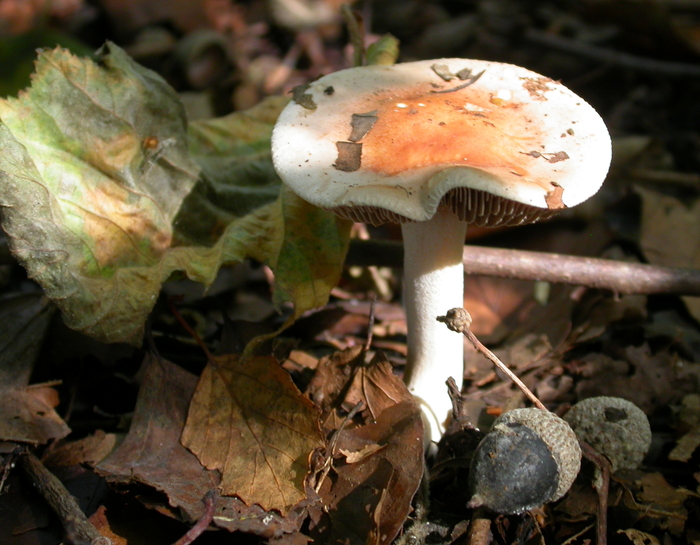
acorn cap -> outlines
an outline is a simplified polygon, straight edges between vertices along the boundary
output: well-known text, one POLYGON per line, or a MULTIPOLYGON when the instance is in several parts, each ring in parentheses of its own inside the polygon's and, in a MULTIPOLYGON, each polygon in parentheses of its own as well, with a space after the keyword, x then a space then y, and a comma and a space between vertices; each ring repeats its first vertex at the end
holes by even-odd
POLYGON ((305 200, 351 219, 374 223, 428 220, 442 203, 450 206, 463 220, 481 225, 520 224, 536 220, 582 202, 597 192, 606 174, 611 158, 611 141, 603 121, 590 105, 559 83, 521 67, 493 62, 461 59, 442 59, 383 66, 365 66, 332 73, 295 91, 294 98, 279 117, 272 136, 273 162, 283 181, 305 200))
POLYGON ((483 505, 497 512, 508 514, 520 513, 560 498, 567 492, 579 472, 581 453, 577 438, 567 423, 549 411, 532 408, 509 411, 497 419, 492 428, 476 449, 470 467, 469 486, 472 497, 468 505, 472 507, 483 505))
POLYGON ((581 458, 581 451, 577 437, 569 424, 552 412, 534 408, 513 409, 503 414, 494 422, 494 426, 505 425, 515 422, 521 423, 534 431, 547 445, 559 468, 559 481, 555 492, 550 501, 554 501, 560 498, 569 490, 580 470, 581 458))
POLYGON ((611 463, 613 472, 622 469, 635 469, 641 464, 651 445, 652 435, 648 419, 644 412, 632 402, 616 397, 601 396, 586 399, 574 405, 564 417, 578 436, 593 447, 597 452, 607 457, 611 463))

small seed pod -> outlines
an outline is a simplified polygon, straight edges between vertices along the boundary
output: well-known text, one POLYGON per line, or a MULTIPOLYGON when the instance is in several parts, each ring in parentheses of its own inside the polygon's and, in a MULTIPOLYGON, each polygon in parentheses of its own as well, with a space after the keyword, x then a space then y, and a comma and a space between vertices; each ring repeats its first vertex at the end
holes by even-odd
POLYGON ((564 418, 570 425, 579 438, 589 444, 599 453, 607 457, 611 464, 612 472, 622 469, 635 469, 640 465, 649 449, 652 437, 649 423, 645 413, 634 404, 621 398, 602 396, 586 399, 574 405, 564 418))
POLYGON ((568 490, 579 472, 581 460, 581 451, 576 436, 567 423, 549 411, 533 408, 511 410, 495 420, 492 429, 481 442, 474 453, 470 467, 469 490, 472 495, 468 507, 485 506, 498 513, 517 514, 561 498, 568 490))

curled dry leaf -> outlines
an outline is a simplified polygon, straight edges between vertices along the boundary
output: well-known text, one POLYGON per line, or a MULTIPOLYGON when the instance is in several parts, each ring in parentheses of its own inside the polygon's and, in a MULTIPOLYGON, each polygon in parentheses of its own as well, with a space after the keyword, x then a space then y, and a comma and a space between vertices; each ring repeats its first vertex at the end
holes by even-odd
POLYGON ((324 543, 339 542, 351 544, 390 543, 398 533, 411 509, 411 502, 423 475, 423 427, 419 410, 403 382, 392 371, 391 366, 382 355, 377 355, 369 365, 364 364, 365 353, 357 346, 324 358, 319 363, 316 374, 309 387, 313 397, 324 409, 324 424, 332 429, 330 447, 314 475, 324 508, 310 506, 311 534, 315 541, 324 543), (364 409, 352 422, 347 420, 347 409, 361 402, 364 409))
POLYGON ((36 445, 46 443, 50 440, 63 438, 70 433, 70 429, 53 408, 58 405, 58 395, 54 389, 46 387, 29 387, 22 389, 11 389, 4 391, 0 391, 0 440, 24 442, 36 445))
POLYGON ((193 451, 205 467, 220 470, 222 475, 221 490, 224 495, 236 495, 248 505, 258 504, 265 510, 278 510, 284 517, 290 508, 306 498, 305 480, 309 472, 309 462, 312 452, 325 444, 318 422, 319 413, 316 407, 299 392, 289 376, 273 358, 265 357, 240 358, 234 355, 217 357, 205 368, 191 402, 186 426, 182 436, 182 443, 193 451))
POLYGON ((423 425, 415 403, 411 400, 398 403, 384 410, 374 422, 341 431, 339 435, 337 456, 333 461, 333 477, 324 479, 318 492, 323 499, 324 511, 311 509, 313 523, 311 533, 315 541, 323 543, 334 543, 339 542, 357 545, 368 543, 389 544, 396 537, 411 509, 411 501, 418 487, 423 471, 423 425), (362 453, 357 459, 347 460, 341 453, 362 453))

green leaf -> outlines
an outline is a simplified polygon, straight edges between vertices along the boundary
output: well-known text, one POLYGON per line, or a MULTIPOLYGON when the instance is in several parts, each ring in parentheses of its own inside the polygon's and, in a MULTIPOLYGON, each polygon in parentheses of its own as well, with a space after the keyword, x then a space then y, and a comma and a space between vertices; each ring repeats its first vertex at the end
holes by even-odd
POLYGON ((184 271, 189 278, 209 286, 222 263, 252 258, 271 265, 276 274, 275 302, 293 302, 292 319, 310 308, 324 304, 339 277, 349 237, 349 223, 302 201, 288 190, 279 193, 279 180, 271 166, 269 139, 273 124, 286 99, 272 99, 248 111, 193 125, 188 136, 184 111, 175 92, 156 74, 136 64, 120 48, 108 43, 100 54, 100 63, 77 58, 61 48, 40 55, 31 87, 16 99, 0 100, 0 202, 5 209, 2 220, 13 253, 62 310, 67 325, 106 342, 141 343, 144 325, 164 281, 175 271, 184 271))
POLYGON ((373 43, 367 48, 366 57, 366 65, 392 65, 396 63, 399 55, 399 40, 390 34, 386 34, 373 43))
POLYGON ((202 171, 201 178, 192 192, 185 200, 175 221, 175 232, 178 243, 211 245, 215 242, 229 223, 276 199, 281 182, 272 165, 270 147, 270 140, 273 126, 281 110, 289 101, 289 97, 268 97, 257 105, 243 112, 236 112, 222 118, 193 122, 189 128, 190 152, 202 171))
POLYGON ((331 289, 338 283, 348 246, 351 222, 340 218, 334 214, 311 205, 285 187, 278 202, 282 234, 279 250, 270 262, 276 276, 275 293, 275 302, 278 306, 285 302, 292 302, 295 308, 293 319, 297 318, 307 310, 321 306, 327 302, 331 289))

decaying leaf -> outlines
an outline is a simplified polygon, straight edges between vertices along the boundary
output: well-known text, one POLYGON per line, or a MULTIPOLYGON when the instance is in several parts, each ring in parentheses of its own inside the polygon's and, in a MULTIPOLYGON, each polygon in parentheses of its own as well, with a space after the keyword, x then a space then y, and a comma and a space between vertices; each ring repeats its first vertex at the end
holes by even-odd
POLYGON ((312 452, 324 444, 318 421, 319 413, 315 406, 299 392, 289 376, 273 358, 265 357, 242 358, 232 355, 217 358, 205 368, 190 406, 187 423, 182 436, 182 443, 193 451, 207 468, 220 470, 222 474, 221 490, 224 495, 236 495, 248 505, 258 504, 265 510, 277 510, 283 515, 306 497, 305 481, 309 470, 309 463, 312 452))
MULTIPOLYGON (((689 205, 674 197, 641 187, 636 187, 635 191, 642 197, 642 211, 640 243, 645 256, 653 264, 676 267, 700 268, 700 247, 696 242, 700 237, 700 199, 689 205), (684 236, 677 236, 682 232, 684 236)), ((700 319, 700 297, 687 296, 682 298, 689 310, 696 320, 700 319)))
POLYGON ((291 301, 296 307, 290 321, 306 310, 324 304, 340 273, 348 241, 350 223, 309 205, 287 191, 275 199, 278 181, 269 158, 269 133, 283 100, 269 100, 248 114, 240 113, 218 120, 196 124, 188 136, 184 110, 175 92, 157 74, 139 66, 115 45, 108 43, 100 54, 100 63, 78 58, 59 48, 40 54, 32 86, 17 99, 0 100, 0 205, 4 207, 3 222, 14 254, 62 310, 67 325, 103 341, 141 343, 144 324, 163 283, 174 271, 183 271, 191 279, 209 286, 222 263, 252 258, 271 265, 276 273, 276 301, 291 301), (187 149, 190 144, 201 166, 202 180, 183 209, 183 202, 197 183, 200 170, 187 149))
POLYGON ((668 456, 669 460, 680 461, 686 462, 690 460, 694 452, 700 445, 700 395, 696 394, 688 394, 682 401, 682 406, 677 417, 684 432, 683 436, 678 439, 677 444, 668 456))
POLYGON ((179 439, 185 420, 188 403, 197 380, 195 376, 167 361, 159 361, 156 357, 148 356, 143 362, 141 385, 133 418, 128 435, 115 451, 97 465, 97 471, 109 481, 123 484, 140 483, 148 485, 166 494, 171 505, 183 510, 186 515, 195 521, 204 511, 200 500, 217 483, 206 472, 194 455, 180 444, 179 439))
POLYGON ((312 538, 320 543, 375 544, 391 543, 411 510, 411 503, 423 473, 423 426, 417 405, 401 380, 392 373, 391 365, 379 354, 368 366, 364 364, 365 354, 361 347, 352 347, 320 361, 314 378, 309 387, 313 397, 324 409, 324 424, 334 430, 330 444, 332 451, 325 454, 325 460, 315 474, 316 486, 323 500, 323 510, 315 506, 310 509, 312 538), (347 421, 347 409, 361 403, 364 409, 359 420, 347 421))
POLYGON ((652 535, 633 528, 622 530, 618 530, 617 534, 624 534, 635 545, 660 545, 660 541, 656 537, 652 535))
POLYGON ((50 321, 54 313, 54 308, 45 297, 34 294, 28 294, 5 299, 0 304, 0 322, 3 326, 0 336, 0 441, 13 441, 29 443, 35 445, 44 444, 51 440, 65 437, 71 431, 54 409, 59 403, 57 390, 48 386, 40 385, 28 386, 34 363, 50 321))
MULTIPOLYGON (((197 377, 170 362, 150 356, 143 363, 141 386, 133 420, 127 437, 109 457, 98 464, 97 469, 108 481, 125 485, 142 483, 166 494, 170 506, 184 514, 184 518, 191 521, 199 519, 203 512, 202 498, 211 490, 215 490, 222 484, 220 471, 206 469, 192 452, 181 444, 180 439, 187 416, 188 405, 197 385, 197 377)), ((304 518, 304 502, 292 509, 283 517, 278 513, 266 511, 257 505, 247 506, 237 497, 216 494, 214 524, 231 531, 239 530, 256 534, 266 538, 272 538, 297 531, 304 518)), ((201 424, 201 429, 206 431, 205 424, 201 424)), ((166 510, 164 506, 159 506, 161 511, 166 510)))
POLYGON ((270 149, 270 139, 273 126, 280 112, 287 103, 289 97, 269 97, 250 109, 233 113, 221 118, 196 121, 189 125, 189 152, 201 169, 200 180, 184 201, 174 222, 175 236, 178 245, 190 245, 195 244, 210 245, 214 244, 228 224, 275 200, 278 196, 281 183, 272 165, 270 149))
POLYGON ((323 481, 319 492, 323 499, 323 513, 317 512, 311 535, 315 541, 323 543, 345 543, 353 545, 369 543, 384 544, 391 543, 398 533, 411 509, 411 501, 418 487, 423 470, 423 430, 420 415, 417 411, 415 403, 411 400, 396 404, 384 410, 375 421, 358 427, 340 432, 338 444, 338 456, 333 462, 334 476, 323 481), (364 453, 357 460, 348 461, 342 453, 364 453))
POLYGON ((695 493, 683 488, 677 488, 668 483, 661 473, 646 473, 639 478, 635 484, 643 487, 635 500, 625 495, 625 504, 630 508, 638 512, 639 516, 643 516, 665 530, 676 536, 681 534, 688 518, 688 511, 684 504, 689 497, 699 497, 695 493))
POLYGON ((113 433, 106 433, 101 430, 96 430, 95 433, 83 438, 73 441, 54 443, 42 458, 42 462, 49 467, 65 467, 86 464, 95 465, 108 456, 114 449, 117 444, 117 435, 113 433))
POLYGON ((24 442, 36 445, 45 443, 52 439, 59 439, 65 437, 71 431, 54 409, 58 404, 58 395, 54 389, 46 387, 27 387, 0 391, 0 440, 24 442))

